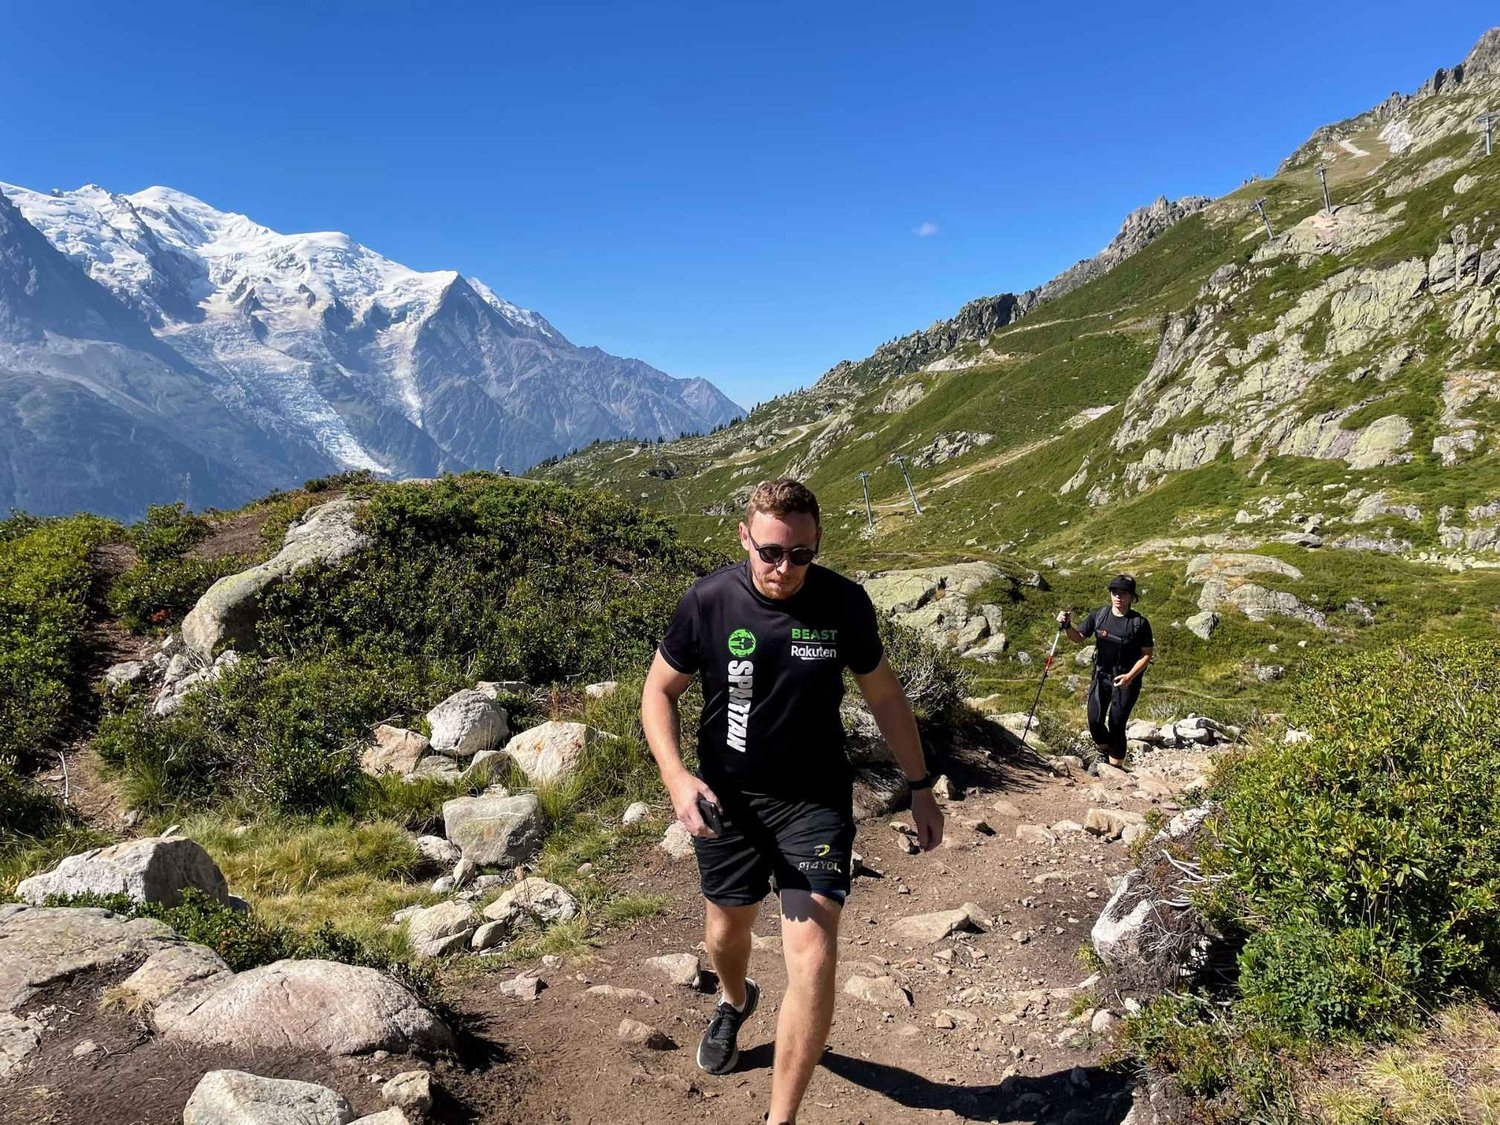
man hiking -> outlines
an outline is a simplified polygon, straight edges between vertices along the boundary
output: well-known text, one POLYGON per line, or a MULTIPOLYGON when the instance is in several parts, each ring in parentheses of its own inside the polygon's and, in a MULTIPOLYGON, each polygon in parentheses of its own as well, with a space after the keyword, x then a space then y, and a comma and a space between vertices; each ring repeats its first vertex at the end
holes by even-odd
POLYGON ((641 722, 677 817, 693 838, 706 908, 705 943, 723 992, 697 1050, 698 1066, 712 1074, 727 1074, 738 1061, 737 1033, 758 1005, 760 989, 746 975, 758 906, 773 885, 779 894, 788 985, 778 1021, 768 1122, 791 1125, 832 1026, 838 923, 851 883, 853 837, 852 779, 839 712, 847 666, 912 788, 912 811, 919 844, 928 851, 940 844, 943 828, 912 712, 881 647, 874 608, 860 585, 814 563, 821 536, 817 499, 802 483, 783 478, 755 488, 737 532, 747 558, 700 579, 684 595, 655 657, 642 693, 641 722), (699 777, 685 769, 680 753, 678 700, 696 674, 702 681, 704 704, 698 732, 699 777))
POLYGON ((1132 608, 1138 596, 1134 577, 1122 574, 1109 581, 1110 605, 1090 613, 1079 628, 1073 627, 1069 610, 1059 612, 1057 623, 1076 644, 1095 637, 1094 673, 1088 695, 1087 710, 1089 730, 1098 750, 1107 756, 1108 764, 1123 769, 1126 755, 1126 726, 1141 689, 1141 676, 1154 657, 1154 641, 1149 620, 1132 608))

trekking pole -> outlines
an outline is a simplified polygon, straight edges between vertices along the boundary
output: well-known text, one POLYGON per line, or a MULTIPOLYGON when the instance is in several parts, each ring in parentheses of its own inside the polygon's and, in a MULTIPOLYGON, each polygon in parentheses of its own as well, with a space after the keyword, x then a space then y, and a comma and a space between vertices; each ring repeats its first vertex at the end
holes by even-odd
POLYGON ((1059 625, 1045 662, 1041 679, 1023 730, 1021 744, 1024 748, 1047 676, 1054 661, 1065 626, 1059 625))

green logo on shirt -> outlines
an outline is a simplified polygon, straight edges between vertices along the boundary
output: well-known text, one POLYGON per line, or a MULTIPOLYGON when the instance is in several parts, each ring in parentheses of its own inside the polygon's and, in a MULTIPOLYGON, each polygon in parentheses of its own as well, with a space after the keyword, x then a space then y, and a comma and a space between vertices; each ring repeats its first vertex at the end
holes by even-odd
POLYGON ((728 638, 728 648, 730 653, 737 657, 747 657, 755 651, 757 643, 754 634, 747 629, 740 628, 734 631, 728 638))

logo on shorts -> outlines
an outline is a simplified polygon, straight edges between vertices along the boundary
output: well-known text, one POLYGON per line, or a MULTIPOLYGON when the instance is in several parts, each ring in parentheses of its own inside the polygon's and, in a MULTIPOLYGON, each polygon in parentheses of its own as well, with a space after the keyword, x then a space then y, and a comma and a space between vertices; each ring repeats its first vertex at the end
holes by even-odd
POLYGON ((828 855, 831 850, 831 845, 827 844, 817 845, 815 852, 816 857, 822 858, 828 855))
POLYGON ((749 629, 740 628, 732 632, 728 639, 728 650, 734 657, 746 657, 754 653, 757 643, 754 635, 749 629))

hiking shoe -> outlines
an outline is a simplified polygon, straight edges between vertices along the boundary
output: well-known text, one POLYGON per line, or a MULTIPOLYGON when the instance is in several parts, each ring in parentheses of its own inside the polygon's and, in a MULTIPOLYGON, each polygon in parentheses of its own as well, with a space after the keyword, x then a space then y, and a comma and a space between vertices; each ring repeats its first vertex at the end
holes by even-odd
POLYGON ((697 1065, 708 1074, 721 1075, 732 1071, 738 1060, 737 1034, 743 1022, 751 1016, 757 1007, 760 990, 755 982, 747 978, 745 983, 746 999, 743 1011, 737 1010, 725 1000, 717 1005, 713 1016, 699 1043, 697 1054, 697 1065))

